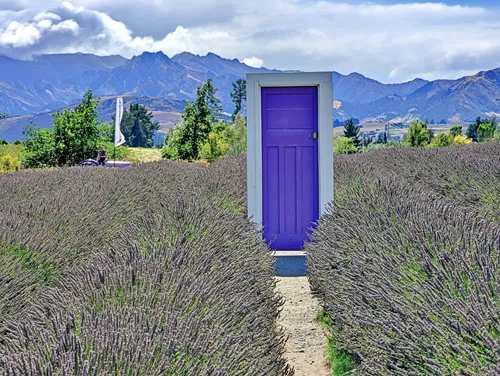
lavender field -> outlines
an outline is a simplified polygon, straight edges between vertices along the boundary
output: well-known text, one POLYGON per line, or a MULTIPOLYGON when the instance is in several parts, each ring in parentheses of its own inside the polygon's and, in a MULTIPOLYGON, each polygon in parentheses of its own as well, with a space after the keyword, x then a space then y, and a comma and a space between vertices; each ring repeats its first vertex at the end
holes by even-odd
MULTIPOLYGON (((273 259, 252 224, 246 218, 246 156, 230 156, 206 166, 176 162, 155 162, 125 169, 75 167, 51 171, 21 172, 0 176, 0 375, 293 375, 283 356, 285 337, 275 324, 283 301, 275 291, 273 259)), ((335 201, 320 221, 312 243, 306 247, 310 283, 329 318, 336 348, 352 359, 355 375, 500 375, 500 143, 484 144, 442 148, 396 148, 352 156, 335 157, 335 201)))
POLYGON ((275 292, 273 260, 253 227, 241 212, 245 170, 242 160, 229 158, 207 168, 196 165, 171 162, 151 163, 128 169, 70 168, 56 171, 9 174, 0 178, 0 375, 284 375, 292 373, 282 357, 284 338, 274 324, 282 302, 275 292))
POLYGON ((359 375, 500 375, 500 143, 486 144, 434 149, 396 149, 349 157, 338 157, 335 164, 335 202, 320 222, 312 243, 307 248, 310 282, 331 321, 332 333, 337 352, 349 357, 355 365, 353 373, 359 375))

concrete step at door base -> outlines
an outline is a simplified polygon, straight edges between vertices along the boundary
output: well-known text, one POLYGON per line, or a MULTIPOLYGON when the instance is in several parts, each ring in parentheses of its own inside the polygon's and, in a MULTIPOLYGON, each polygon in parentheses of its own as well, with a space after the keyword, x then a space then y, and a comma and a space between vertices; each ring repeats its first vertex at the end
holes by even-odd
POLYGON ((306 256, 305 252, 301 251, 271 251, 275 259, 276 276, 281 277, 298 277, 307 275, 306 256))

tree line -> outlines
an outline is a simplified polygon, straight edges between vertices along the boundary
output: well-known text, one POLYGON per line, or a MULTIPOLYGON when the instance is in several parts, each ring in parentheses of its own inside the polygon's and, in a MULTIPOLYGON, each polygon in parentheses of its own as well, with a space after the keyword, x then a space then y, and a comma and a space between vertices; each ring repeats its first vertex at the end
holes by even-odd
MULTIPOLYGON (((39 128, 32 122, 23 128, 23 133, 27 139, 24 143, 25 154, 23 160, 23 167, 32 168, 76 165, 83 160, 95 157, 99 146, 103 145, 109 152, 113 149, 114 127, 114 115, 111 123, 100 121, 97 108, 99 100, 93 96, 92 91, 88 90, 84 95, 81 103, 74 108, 56 112, 53 116, 52 128, 39 128)), ((153 121, 152 113, 145 106, 137 104, 131 104, 128 111, 124 111, 121 123, 121 130, 127 141, 127 146, 138 147, 153 147, 153 135, 159 128, 159 124, 153 121)), ((122 148, 118 148, 118 157, 120 157, 122 148)))
POLYGON ((165 139, 162 155, 165 159, 195 161, 202 159, 211 162, 226 154, 246 153, 246 121, 243 115, 244 102, 246 101, 246 82, 240 78, 234 82, 231 97, 234 104, 234 110, 231 117, 232 125, 222 119, 221 101, 216 96, 217 90, 213 85, 212 80, 208 79, 203 86, 198 87, 195 100, 186 104, 181 122, 168 130, 165 139))
MULTIPOLYGON (((473 123, 469 124, 464 133, 463 125, 457 124, 452 127, 449 132, 443 132, 436 134, 426 121, 416 120, 411 123, 401 143, 403 146, 418 147, 441 147, 453 145, 468 144, 488 141, 496 139, 500 142, 500 130, 498 118, 494 116, 488 119, 477 117, 473 123)), ((339 137, 335 135, 334 152, 341 154, 352 154, 360 152, 364 149, 368 151, 374 150, 385 147, 398 145, 400 143, 389 140, 387 126, 385 131, 378 134, 376 139, 365 137, 365 135, 360 133, 361 128, 352 117, 344 123, 343 135, 339 137)))
MULTIPOLYGON (((196 92, 196 99, 187 103, 184 109, 181 122, 169 130, 161 147, 163 157, 175 160, 179 159, 191 161, 202 159, 212 161, 227 153, 246 153, 246 121, 243 114, 246 100, 246 80, 239 79, 234 82, 231 97, 234 104, 234 110, 231 116, 231 122, 223 121, 221 102, 217 97, 217 90, 213 85, 212 80, 208 79, 196 92)), ((52 128, 39 128, 32 121, 22 129, 27 141, 22 142, 23 148, 23 167, 30 168, 64 166, 76 165, 84 159, 94 158, 100 145, 104 145, 109 154, 113 149, 115 115, 110 123, 100 121, 97 108, 99 100, 93 96, 92 91, 88 90, 84 95, 81 102, 73 109, 66 109, 53 114, 52 128)), ((160 127, 158 122, 153 120, 153 114, 143 105, 132 103, 128 110, 124 111, 120 129, 126 138, 126 145, 116 148, 116 155, 119 160, 125 147, 139 147, 150 148, 154 146, 154 136, 160 127)), ((0 144, 7 144, 6 140, 1 140, 0 144)), ((7 116, 1 113, 0 118, 7 116)))
MULTIPOLYGON (((164 159, 193 161, 204 160, 211 162, 226 154, 246 153, 246 120, 245 116, 246 88, 246 81, 242 79, 235 80, 230 96, 234 106, 229 122, 222 110, 221 101, 210 78, 203 85, 197 88, 195 99, 186 103, 180 123, 168 130, 161 146, 164 159)), ((99 145, 104 145, 109 153, 113 148, 114 124, 114 115, 111 123, 99 121, 97 109, 98 101, 89 89, 83 97, 81 103, 73 109, 56 112, 53 116, 52 129, 38 128, 32 123, 23 128, 23 132, 27 139, 23 144, 24 148, 23 166, 28 168, 74 165, 85 159, 94 158, 99 145)), ((500 140, 500 131, 497 118, 483 119, 479 117, 464 130, 462 125, 454 125, 449 132, 436 134, 426 121, 417 120, 411 123, 402 143, 407 146, 427 146, 431 147, 487 141, 495 138, 500 140)), ((122 155, 122 150, 128 146, 150 148, 154 146, 154 136, 159 129, 159 123, 153 120, 153 114, 143 105, 133 103, 124 112, 121 124, 121 130, 126 139, 126 145, 116 149, 118 160, 122 155)), ((367 137, 360 132, 361 128, 359 119, 351 118, 343 122, 335 121, 344 126, 342 137, 335 136, 334 152, 342 154, 353 154, 364 150, 368 151, 399 144, 388 137, 388 130, 381 132, 374 138, 367 137)), ((0 140, 0 144, 8 142, 0 140)))

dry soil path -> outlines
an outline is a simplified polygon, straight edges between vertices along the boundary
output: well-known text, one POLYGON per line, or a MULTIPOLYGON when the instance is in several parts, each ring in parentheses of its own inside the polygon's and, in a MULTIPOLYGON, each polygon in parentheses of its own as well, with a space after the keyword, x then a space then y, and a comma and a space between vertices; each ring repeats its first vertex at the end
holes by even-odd
POLYGON ((294 369, 297 376, 331 376, 331 368, 327 356, 327 336, 320 324, 314 321, 320 309, 317 299, 312 296, 309 284, 307 277, 276 277, 278 281, 277 286, 278 291, 285 297, 285 303, 278 322, 284 329, 288 338, 285 355, 288 362, 294 369))

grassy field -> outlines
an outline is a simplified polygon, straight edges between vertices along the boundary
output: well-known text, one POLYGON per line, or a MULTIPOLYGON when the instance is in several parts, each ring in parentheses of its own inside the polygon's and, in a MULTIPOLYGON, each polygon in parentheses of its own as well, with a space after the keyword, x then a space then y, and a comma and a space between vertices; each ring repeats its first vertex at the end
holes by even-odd
MULTIPOLYGON (((161 149, 143 148, 135 148, 129 147, 125 149, 124 154, 123 160, 132 162, 133 164, 140 163, 145 163, 158 161, 162 160, 161 149)), ((110 158, 112 158, 112 151, 110 154, 110 158)))
POLYGON ((22 159, 23 151, 22 146, 18 145, 14 145, 0 145, 0 172, 7 172, 14 171, 20 168, 22 159))
MULTIPOLYGON (((117 159, 131 162, 133 164, 154 162, 162 160, 161 149, 143 148, 121 147, 117 159)), ((0 145, 0 172, 9 172, 21 169, 21 165, 24 151, 23 146, 10 144, 11 145, 0 145)), ((110 160, 113 160, 113 150, 108 151, 110 160)))

